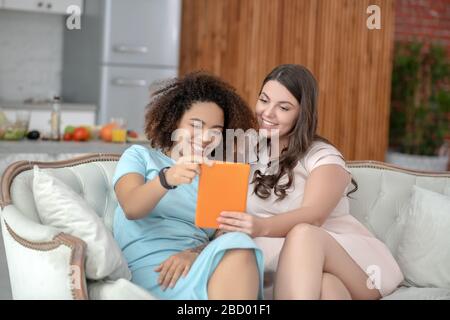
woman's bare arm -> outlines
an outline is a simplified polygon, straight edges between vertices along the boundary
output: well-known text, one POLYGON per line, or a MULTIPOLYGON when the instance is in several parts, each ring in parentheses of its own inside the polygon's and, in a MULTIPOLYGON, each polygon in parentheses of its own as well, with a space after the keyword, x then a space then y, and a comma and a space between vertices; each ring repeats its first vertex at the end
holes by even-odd
POLYGON ((266 218, 261 217, 249 214, 243 214, 239 212, 227 211, 222 212, 218 220, 220 229, 227 231, 234 231, 246 233, 252 237, 285 237, 290 230, 297 224, 304 223, 321 226, 338 203, 342 197, 351 178, 349 173, 341 167, 337 165, 323 165, 313 170, 306 182, 303 201, 298 209, 293 210, 266 218))
POLYGON ((124 212, 127 219, 133 220, 142 218, 149 214, 168 190, 162 187, 158 176, 148 182, 144 182, 144 178, 142 175, 135 173, 129 173, 120 178, 115 187, 115 192, 119 203, 124 212))
MULTIPOLYGON (((127 218, 133 220, 142 218, 149 214, 168 190, 163 187, 158 176, 146 183, 142 175, 135 173, 129 173, 120 178, 115 187, 116 196, 127 218)), ((200 168, 199 164, 203 162, 203 158, 199 159, 195 157, 188 156, 179 158, 177 163, 169 168, 165 172, 165 177, 168 184, 172 186, 177 186, 181 184, 190 184, 195 177, 199 172, 200 168)), ((210 164, 210 162, 205 161, 205 163, 210 164)))
POLYGON ((306 182, 303 199, 300 208, 267 218, 266 229, 266 237, 285 237, 290 230, 296 225, 302 223, 307 223, 319 226, 323 224, 330 214, 340 201, 351 179, 351 175, 338 165, 331 164, 320 166, 312 171, 306 182))

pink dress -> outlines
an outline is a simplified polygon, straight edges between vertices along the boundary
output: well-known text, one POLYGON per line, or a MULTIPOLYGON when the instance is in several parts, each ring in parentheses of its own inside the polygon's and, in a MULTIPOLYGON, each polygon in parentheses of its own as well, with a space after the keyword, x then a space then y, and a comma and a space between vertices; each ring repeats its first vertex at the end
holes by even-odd
MULTIPOLYGON (((381 295, 385 296, 394 291, 403 280, 403 275, 397 263, 386 245, 375 237, 368 229, 349 213, 349 201, 346 195, 353 187, 350 183, 342 197, 342 198, 321 227, 327 232, 338 242, 369 277, 373 286, 380 290, 381 295)), ((278 198, 272 193, 268 199, 260 199, 253 191, 254 185, 250 184, 248 192, 247 207, 248 213, 263 217, 268 217, 299 208, 302 202, 305 185, 308 175, 317 167, 327 164, 335 164, 341 166, 351 174, 340 152, 332 146, 323 142, 315 141, 307 152, 305 156, 294 169, 294 181, 285 198, 281 201, 274 201, 278 198)), ((259 237, 254 239, 258 245, 263 251, 266 271, 275 272, 278 264, 279 254, 284 242, 284 238, 277 238, 259 237)), ((268 174, 270 169, 253 163, 251 177, 256 169, 268 174)), ((286 175, 280 180, 281 184, 288 180, 286 175)))

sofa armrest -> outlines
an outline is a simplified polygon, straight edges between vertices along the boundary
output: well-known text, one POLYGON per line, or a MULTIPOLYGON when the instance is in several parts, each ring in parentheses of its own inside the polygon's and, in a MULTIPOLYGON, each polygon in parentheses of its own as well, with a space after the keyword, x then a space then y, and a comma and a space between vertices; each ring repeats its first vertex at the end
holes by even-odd
POLYGON ((28 219, 13 205, 8 205, 1 211, 1 225, 10 278, 13 299, 87 299, 86 282, 84 268, 84 261, 86 244, 80 239, 61 232, 54 228, 39 224, 28 219))

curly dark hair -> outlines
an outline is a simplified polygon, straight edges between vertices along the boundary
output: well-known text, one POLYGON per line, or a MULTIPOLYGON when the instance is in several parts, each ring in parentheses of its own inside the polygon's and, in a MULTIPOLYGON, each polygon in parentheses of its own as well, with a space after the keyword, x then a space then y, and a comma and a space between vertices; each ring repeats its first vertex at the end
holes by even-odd
MULTIPOLYGON (((224 129, 240 129, 246 130, 257 127, 255 117, 253 112, 248 105, 236 92, 234 88, 217 77, 204 72, 195 72, 187 74, 183 77, 173 79, 161 88, 154 91, 151 95, 151 100, 146 109, 144 130, 147 137, 150 141, 150 145, 155 148, 159 148, 165 151, 169 150, 173 145, 174 141, 171 140, 172 131, 176 130, 183 115, 195 102, 211 102, 216 104, 223 110, 224 116, 224 129)), ((225 139, 225 130, 224 130, 221 138, 225 139)))

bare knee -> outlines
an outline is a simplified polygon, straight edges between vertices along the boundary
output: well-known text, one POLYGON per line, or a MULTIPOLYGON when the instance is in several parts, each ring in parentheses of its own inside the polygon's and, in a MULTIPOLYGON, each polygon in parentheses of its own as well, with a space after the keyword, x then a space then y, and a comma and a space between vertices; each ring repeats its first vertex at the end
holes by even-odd
POLYGON ((306 223, 301 223, 296 225, 290 230, 286 236, 286 240, 293 239, 303 239, 308 238, 306 239, 316 238, 319 236, 320 232, 320 228, 316 226, 306 223))
POLYGON ((303 223, 294 226, 288 233, 282 248, 282 252, 280 255, 280 261, 284 259, 286 255, 288 256, 305 257, 305 255, 324 256, 326 248, 325 243, 324 231, 319 227, 307 223, 303 223))

